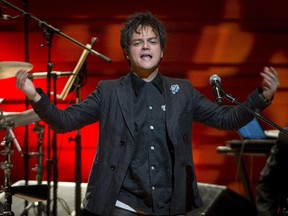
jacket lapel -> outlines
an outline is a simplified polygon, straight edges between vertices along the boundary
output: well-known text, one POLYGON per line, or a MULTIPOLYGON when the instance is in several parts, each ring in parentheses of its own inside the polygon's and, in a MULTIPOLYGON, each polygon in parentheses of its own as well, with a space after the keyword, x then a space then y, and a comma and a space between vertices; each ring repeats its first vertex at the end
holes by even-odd
MULTIPOLYGON (((171 136, 174 123, 174 121, 178 118, 177 116, 179 112, 180 108, 179 96, 180 96, 179 92, 177 92, 173 94, 171 88, 172 85, 177 85, 177 83, 172 83, 164 77, 163 78, 165 95, 166 101, 166 121, 168 134, 171 136)), ((180 89, 179 90, 180 92, 180 89)))
POLYGON ((134 115, 133 96, 132 85, 131 81, 130 74, 127 74, 120 82, 120 86, 117 88, 116 89, 118 97, 119 105, 120 103, 121 111, 122 113, 129 130, 133 138, 134 139, 135 139, 134 134, 135 129, 134 122, 134 115))

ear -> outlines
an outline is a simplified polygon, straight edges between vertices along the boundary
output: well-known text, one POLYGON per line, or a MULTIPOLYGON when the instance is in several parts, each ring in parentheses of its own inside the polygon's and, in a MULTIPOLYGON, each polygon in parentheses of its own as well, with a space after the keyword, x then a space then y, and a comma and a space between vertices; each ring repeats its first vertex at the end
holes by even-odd
POLYGON ((161 59, 162 59, 164 54, 163 49, 161 52, 161 59))
POLYGON ((127 50, 123 50, 124 55, 127 60, 129 60, 128 50, 127 52, 127 50))

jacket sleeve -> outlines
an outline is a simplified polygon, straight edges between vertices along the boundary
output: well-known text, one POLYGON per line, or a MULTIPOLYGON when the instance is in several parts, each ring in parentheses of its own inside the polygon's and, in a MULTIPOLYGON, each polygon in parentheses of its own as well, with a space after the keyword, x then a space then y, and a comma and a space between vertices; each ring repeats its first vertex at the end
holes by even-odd
POLYGON ((37 102, 31 104, 34 110, 41 120, 48 124, 51 129, 58 133, 65 133, 70 131, 77 130, 87 125, 95 122, 99 120, 99 115, 101 107, 101 96, 102 98, 101 89, 101 81, 99 84, 94 92, 93 92, 84 100, 80 103, 71 105, 67 107, 63 110, 60 109, 52 103, 50 101, 47 95, 43 93, 42 89, 37 89, 38 93, 41 95, 41 99, 37 102))
POLYGON ((254 116, 252 112, 260 112, 264 109, 269 105, 260 97, 261 89, 256 89, 248 96, 246 101, 245 101, 239 105, 227 105, 221 106, 209 100, 196 91, 196 93, 193 93, 193 102, 196 106, 194 107, 195 117, 195 121, 202 123, 208 126, 216 128, 222 130, 237 130, 241 127, 248 123, 254 116))

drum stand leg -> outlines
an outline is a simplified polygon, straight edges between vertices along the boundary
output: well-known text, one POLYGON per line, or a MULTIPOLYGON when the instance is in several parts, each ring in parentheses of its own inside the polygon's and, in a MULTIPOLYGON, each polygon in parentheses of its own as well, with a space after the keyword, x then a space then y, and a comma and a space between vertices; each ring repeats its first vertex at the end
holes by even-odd
POLYGON ((44 202, 34 202, 32 203, 31 203, 28 205, 26 207, 22 212, 20 215, 21 216, 27 215, 28 211, 32 208, 35 209, 36 207, 37 211, 37 214, 34 215, 41 216, 43 212, 43 215, 45 215, 46 206, 42 203, 44 202))
MULTIPOLYGON (((38 133, 38 143, 37 152, 33 152, 28 154, 29 157, 37 157, 37 163, 35 168, 31 168, 33 169, 31 170, 36 172, 36 176, 37 184, 40 185, 42 184, 43 170, 43 157, 44 157, 42 141, 43 139, 44 130, 44 126, 39 124, 39 122, 36 122, 32 132, 34 132, 38 133)), ((27 205, 21 214, 21 216, 27 215, 28 212, 31 208, 36 209, 37 209, 37 214, 34 215, 40 216, 45 215, 46 207, 44 203, 42 202, 35 202, 27 205)))
POLYGON ((6 156, 6 160, 5 162, 1 162, 1 169, 5 170, 4 171, 5 178, 5 182, 4 186, 5 188, 4 190, 5 194, 4 211, 2 215, 5 216, 14 216, 14 214, 11 207, 12 206, 12 202, 11 183, 11 175, 13 166, 11 160, 11 156, 13 153, 14 152, 11 148, 12 143, 11 134, 7 131, 6 137, 4 139, 1 143, 2 146, 5 146, 5 150, 1 151, 1 154, 6 156))

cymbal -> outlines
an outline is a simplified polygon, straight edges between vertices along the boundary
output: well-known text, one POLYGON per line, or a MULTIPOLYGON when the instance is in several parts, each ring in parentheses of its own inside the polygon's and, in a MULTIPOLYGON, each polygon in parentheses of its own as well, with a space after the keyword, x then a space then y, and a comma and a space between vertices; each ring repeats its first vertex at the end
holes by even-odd
POLYGON ((33 65, 27 62, 12 61, 9 61, 5 62, 0 62, 0 79, 10 78, 15 76, 17 71, 21 69, 24 69, 28 71, 32 70, 33 66, 33 65))
POLYGON ((25 126, 29 124, 33 123, 40 120, 39 116, 37 115, 33 109, 31 109, 21 112, 3 112, 3 119, 0 120, 0 126, 2 121, 3 124, 5 121, 8 122, 13 122, 15 126, 25 126))

